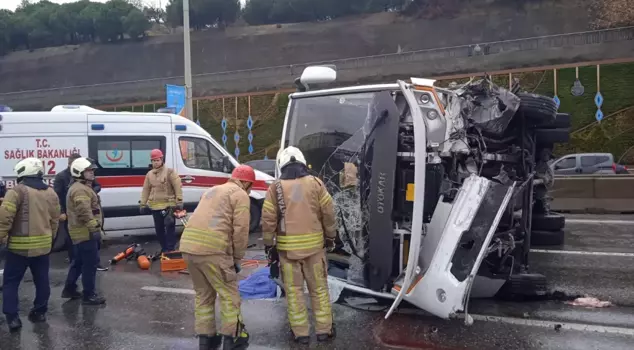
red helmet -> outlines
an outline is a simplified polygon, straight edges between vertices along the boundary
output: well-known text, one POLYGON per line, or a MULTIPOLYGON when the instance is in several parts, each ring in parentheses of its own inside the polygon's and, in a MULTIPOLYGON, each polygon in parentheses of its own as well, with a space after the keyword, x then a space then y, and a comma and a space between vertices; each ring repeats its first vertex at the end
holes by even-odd
POLYGON ((150 154, 151 161, 152 160, 157 159, 161 159, 163 158, 163 154, 161 150, 159 149, 153 149, 150 154))
POLYGON ((234 169, 231 176, 232 179, 244 181, 253 183, 256 179, 255 174, 253 168, 247 165, 240 165, 234 169))

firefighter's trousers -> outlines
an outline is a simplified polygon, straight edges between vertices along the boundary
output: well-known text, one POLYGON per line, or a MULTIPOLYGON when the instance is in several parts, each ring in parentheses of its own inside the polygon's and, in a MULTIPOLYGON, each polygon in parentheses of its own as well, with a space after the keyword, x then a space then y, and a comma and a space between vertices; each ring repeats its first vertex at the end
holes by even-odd
POLYGON ((219 334, 235 337, 246 336, 240 310, 241 302, 238 287, 237 275, 232 257, 219 255, 205 256, 182 254, 188 265, 188 270, 192 279, 195 291, 195 332, 199 335, 213 335, 219 334), (221 328, 217 333, 215 317, 215 310, 216 294, 218 294, 220 302, 221 328))
POLYGON ((332 311, 329 296, 327 280, 327 264, 325 251, 321 251, 302 260, 289 260, 284 252, 280 252, 280 259, 283 283, 286 293, 288 304, 288 316, 290 325, 293 332, 296 337, 309 336, 309 320, 304 295, 304 281, 306 281, 310 297, 315 320, 315 330, 317 334, 330 334, 332 330, 332 311))

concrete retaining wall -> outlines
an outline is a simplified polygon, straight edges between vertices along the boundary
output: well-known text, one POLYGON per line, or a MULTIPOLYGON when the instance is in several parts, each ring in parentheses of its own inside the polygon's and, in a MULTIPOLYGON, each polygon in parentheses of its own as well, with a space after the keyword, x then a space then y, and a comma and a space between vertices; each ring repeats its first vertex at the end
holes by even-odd
POLYGON ((555 211, 568 212, 603 213, 634 213, 634 175, 610 175, 606 176, 578 176, 556 177, 555 184, 550 194, 554 199, 550 207, 555 211))
MULTIPOLYGON (((398 78, 407 79, 412 76, 433 77, 547 65, 632 57, 634 53, 634 27, 494 42, 481 45, 484 55, 473 55, 471 45, 356 58, 228 72, 197 75, 193 78, 194 96, 206 96, 231 93, 253 92, 289 88, 293 87, 293 79, 298 76, 308 64, 335 64, 338 69, 338 84, 343 85, 390 81, 398 78)), ((164 84, 183 84, 183 77, 173 77, 137 81, 7 93, 0 93, 0 102, 17 110, 46 110, 57 104, 75 104, 98 105, 159 100, 164 100, 164 84)))

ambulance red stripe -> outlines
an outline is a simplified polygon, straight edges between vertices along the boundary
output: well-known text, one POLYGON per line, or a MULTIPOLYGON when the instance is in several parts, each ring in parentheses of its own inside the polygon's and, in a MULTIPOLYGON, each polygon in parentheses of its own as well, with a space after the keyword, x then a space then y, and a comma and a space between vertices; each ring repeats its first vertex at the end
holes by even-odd
MULTIPOLYGON (((138 187, 142 187, 145 180, 145 175, 131 175, 129 176, 101 176, 97 178, 102 188, 115 188, 138 187)), ((184 187, 211 187, 223 184, 229 179, 224 177, 217 177, 196 175, 191 177, 194 179, 189 183, 182 182, 184 187)), ((264 191, 268 190, 268 185, 263 181, 259 180, 253 185, 253 190, 264 191)), ((182 179, 186 175, 181 175, 182 179)))

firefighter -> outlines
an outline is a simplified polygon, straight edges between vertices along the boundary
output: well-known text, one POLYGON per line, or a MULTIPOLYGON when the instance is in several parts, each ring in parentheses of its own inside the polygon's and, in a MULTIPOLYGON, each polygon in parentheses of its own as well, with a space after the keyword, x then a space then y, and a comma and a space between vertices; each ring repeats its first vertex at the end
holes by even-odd
POLYGON ((3 312, 6 316, 8 326, 11 331, 17 331, 23 326, 18 315, 18 288, 27 268, 30 269, 36 290, 34 305, 28 316, 31 322, 45 322, 50 294, 49 273, 49 255, 51 251, 53 239, 57 232, 60 214, 60 205, 56 194, 43 180, 43 165, 41 161, 35 158, 29 158, 19 161, 14 168, 17 178, 17 185, 13 188, 8 190, 0 207, 0 245, 7 243, 8 247, 3 278, 3 312))
POLYGON ((66 202, 66 210, 69 234, 74 246, 74 258, 71 263, 61 298, 70 299, 76 299, 83 298, 83 305, 98 305, 105 304, 106 300, 101 296, 97 295, 95 288, 96 282, 96 274, 98 263, 98 249, 102 236, 102 218, 99 199, 92 186, 92 182, 95 178, 94 171, 95 166, 90 160, 80 157, 71 163, 70 171, 73 181, 68 191, 66 202), (77 289, 77 281, 81 274, 83 291, 81 294, 77 289))
POLYGON ((174 210, 183 210, 183 196, 181 182, 180 178, 176 170, 165 166, 163 154, 160 149, 155 149, 151 151, 150 156, 153 169, 147 173, 143 187, 140 204, 140 210, 141 214, 146 214, 150 211, 154 220, 155 230, 160 243, 162 252, 170 252, 175 250, 177 239, 175 231, 175 223, 174 210))
POLYGON ((309 321, 303 295, 304 280, 306 281, 316 322, 315 328, 319 342, 327 341, 335 337, 335 332, 327 282, 327 264, 324 246, 331 252, 335 245, 336 229, 334 209, 332 199, 321 180, 309 174, 305 159, 301 151, 294 147, 288 147, 279 153, 277 160, 281 173, 280 179, 269 187, 263 206, 262 219, 263 240, 268 254, 273 249, 278 251, 282 278, 288 302, 288 316, 291 329, 296 341, 306 345, 309 341, 309 321))
POLYGON ((195 330, 199 339, 200 349, 218 349, 222 341, 223 349, 247 349, 249 336, 244 327, 240 310, 240 295, 238 289, 238 274, 241 270, 240 263, 245 254, 248 242, 250 218, 250 200, 248 194, 255 180, 254 169, 245 165, 241 165, 233 170, 231 178, 227 183, 211 188, 204 193, 196 209, 189 220, 180 242, 180 250, 188 264, 188 270, 192 278, 196 294, 195 303, 195 330), (220 299, 221 328, 217 335, 215 317, 215 307, 216 293, 220 299))
MULTIPOLYGON (((72 182, 72 177, 70 171, 70 167, 73 161, 81 157, 80 153, 72 153, 68 159, 68 167, 62 171, 56 174, 54 181, 53 187, 58 196, 60 202, 62 214, 61 217, 61 221, 58 234, 56 239, 64 239, 65 245, 64 243, 68 256, 68 263, 72 262, 74 246, 68 232, 66 210, 66 199, 68 190, 72 182)), ((96 178, 92 183, 92 188, 98 195, 101 190, 101 187, 96 178)), ((109 269, 101 265, 100 261, 98 261, 98 271, 106 271, 109 269)))

